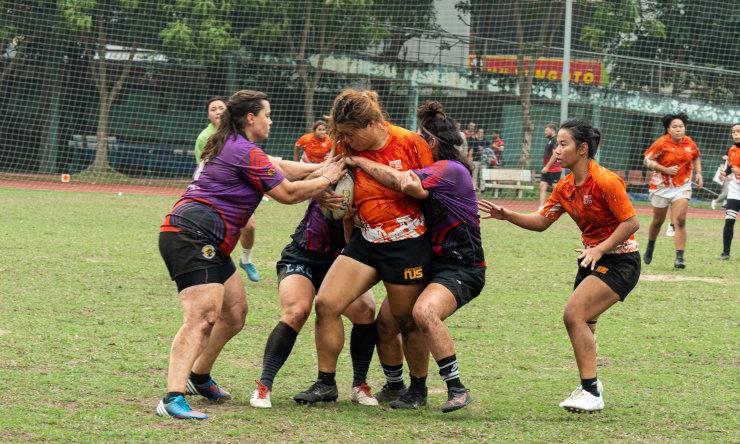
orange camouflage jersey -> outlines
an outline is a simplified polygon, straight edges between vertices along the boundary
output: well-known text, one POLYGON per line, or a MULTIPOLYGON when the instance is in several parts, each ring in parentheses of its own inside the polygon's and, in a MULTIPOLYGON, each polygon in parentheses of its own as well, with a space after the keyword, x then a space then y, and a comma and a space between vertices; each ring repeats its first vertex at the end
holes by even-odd
MULTIPOLYGON (((551 195, 539 214, 554 221, 558 219, 563 213, 568 213, 582 231, 582 242, 585 248, 597 246, 609 237, 615 230, 619 224, 636 215, 634 208, 626 192, 626 187, 624 181, 614 173, 591 160, 588 169, 589 175, 581 186, 575 186, 573 173, 568 174, 556 184, 551 195)), ((638 250, 638 245, 633 233, 628 239, 621 243, 613 250, 607 253, 613 254, 630 253, 638 250)))
MULTIPOLYGON (((365 172, 358 168, 353 169, 355 185, 354 194, 354 204, 361 222, 361 233, 368 242, 379 243, 392 242, 421 236, 426 230, 419 202, 415 199, 399 191, 392 190, 384 186, 365 172)), ((431 149, 422 137, 406 129, 387 124, 388 140, 381 149, 374 151, 352 151, 353 155, 363 157, 401 171, 420 168, 433 164, 433 159, 431 149)))
POLYGON ((690 137, 684 136, 680 143, 675 143, 667 133, 656 140, 644 154, 645 158, 652 160, 665 167, 670 167, 676 165, 680 168, 675 176, 670 176, 654 171, 650 183, 650 190, 655 190, 663 188, 678 187, 684 185, 691 180, 693 166, 692 161, 701 156, 696 144, 690 137))
POLYGON ((325 136, 323 140, 318 139, 313 132, 302 135, 296 142, 295 146, 304 150, 307 158, 310 163, 320 163, 324 161, 327 154, 331 149, 333 141, 330 137, 325 136))
MULTIPOLYGON (((727 162, 729 167, 740 168, 740 147, 733 146, 729 148, 727 156, 727 162)), ((740 182, 740 174, 734 174, 734 182, 740 182)))

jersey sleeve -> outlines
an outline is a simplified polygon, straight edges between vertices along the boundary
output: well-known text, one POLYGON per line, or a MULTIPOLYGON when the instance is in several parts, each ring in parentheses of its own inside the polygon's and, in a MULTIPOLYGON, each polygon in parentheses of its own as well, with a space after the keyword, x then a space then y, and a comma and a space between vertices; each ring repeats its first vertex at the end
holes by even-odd
POLYGON ((432 165, 434 161, 431 149, 425 140, 420 136, 412 132, 410 141, 413 145, 412 148, 413 154, 412 158, 413 162, 412 168, 420 168, 432 165))
POLYGON ((196 163, 200 163, 201 158, 203 150, 208 140, 209 136, 206 130, 203 130, 199 135, 196 140, 194 148, 194 154, 196 163))
POLYGON ((626 187, 624 181, 618 177, 611 177, 602 179, 601 184, 603 195, 616 219, 622 222, 636 215, 636 212, 626 191, 626 187))
POLYGON ((439 161, 428 166, 418 169, 411 170, 420 178, 423 188, 427 190, 431 190, 445 186, 445 185, 451 181, 445 180, 445 176, 449 175, 448 168, 448 161, 439 161))
POLYGON ((658 139, 644 152, 644 157, 651 160, 654 160, 658 158, 662 152, 662 139, 658 139))
POLYGON ((308 143, 310 134, 304 134, 295 142, 295 146, 298 147, 303 147, 308 143))
POLYGON ((285 177, 282 174, 269 160, 268 156, 260 148, 254 148, 247 154, 246 165, 242 170, 242 174, 246 181, 256 189, 263 193, 267 192, 274 188, 284 181, 285 177))
POLYGON ((547 218, 553 221, 557 221, 560 217, 565 211, 560 201, 561 197, 560 187, 556 185, 551 194, 547 200, 545 204, 538 214, 547 218))
POLYGON ((701 155, 700 151, 698 148, 698 147, 695 142, 694 143, 692 139, 692 159, 695 159, 700 157, 701 155))

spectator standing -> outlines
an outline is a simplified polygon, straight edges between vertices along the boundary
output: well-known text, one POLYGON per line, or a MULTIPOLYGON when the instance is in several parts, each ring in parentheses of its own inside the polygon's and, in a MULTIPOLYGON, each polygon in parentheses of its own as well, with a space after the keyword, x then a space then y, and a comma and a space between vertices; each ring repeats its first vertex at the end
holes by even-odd
POLYGON ((489 144, 485 137, 485 133, 483 128, 478 128, 473 136, 468 139, 468 159, 472 161, 474 167, 473 178, 473 182, 477 191, 481 194, 485 189, 485 182, 482 176, 482 169, 486 167, 486 161, 484 163, 485 151, 489 144))

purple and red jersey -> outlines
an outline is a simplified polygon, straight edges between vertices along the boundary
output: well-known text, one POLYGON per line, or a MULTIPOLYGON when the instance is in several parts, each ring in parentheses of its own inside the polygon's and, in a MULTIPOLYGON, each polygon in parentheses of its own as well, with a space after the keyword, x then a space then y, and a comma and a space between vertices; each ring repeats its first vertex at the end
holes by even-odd
POLYGON ((453 160, 440 160, 426 167, 412 171, 420 177, 423 186, 429 193, 428 199, 424 202, 423 209, 427 225, 431 233, 432 249, 435 257, 451 260, 473 267, 486 267, 481 240, 480 223, 478 214, 477 199, 469 171, 461 162, 453 160))
POLYGON ((324 256, 328 256, 333 258, 337 257, 346 244, 344 236, 343 221, 341 220, 336 221, 327 219, 322 213, 319 204, 315 200, 311 199, 304 216, 291 238, 305 250, 324 256))
POLYGON ((211 231, 207 235, 211 236, 223 254, 229 255, 237 243, 241 230, 261 202, 264 193, 279 185, 285 178, 271 163, 265 153, 241 132, 236 137, 230 136, 217 156, 206 163, 201 162, 193 175, 193 180, 185 192, 166 216, 160 231, 180 231, 181 227, 191 230, 198 226, 198 221, 189 220, 185 224, 178 215, 180 207, 192 207, 188 203, 197 202, 205 204, 213 209, 223 224, 223 230, 209 230, 207 226, 214 226, 213 221, 203 220, 203 231, 211 231))

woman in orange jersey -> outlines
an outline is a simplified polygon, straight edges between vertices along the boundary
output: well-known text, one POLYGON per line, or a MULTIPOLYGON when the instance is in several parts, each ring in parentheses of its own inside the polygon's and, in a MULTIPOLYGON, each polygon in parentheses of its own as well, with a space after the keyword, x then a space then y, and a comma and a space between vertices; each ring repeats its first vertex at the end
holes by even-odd
POLYGON ((294 161, 303 160, 308 163, 320 163, 325 160, 332 147, 332 141, 327 135, 327 123, 321 120, 316 120, 313 125, 311 133, 305 134, 298 139, 295 144, 293 158, 294 161), (303 152, 303 156, 300 155, 301 149, 303 152))
POLYGON ((479 209, 488 214, 484 217, 505 220, 523 228, 535 231, 544 231, 566 211, 581 229, 583 248, 576 249, 580 266, 575 279, 574 290, 565 307, 563 319, 571 341, 582 382, 571 395, 559 405, 572 412, 598 411, 604 408, 602 384, 597 380, 595 343, 592 326, 599 316, 618 301, 623 301, 640 279, 640 258, 634 234, 640 226, 622 179, 593 160, 601 138, 600 132, 584 119, 570 119, 561 126, 557 136, 557 146, 554 152, 563 167, 572 170, 555 187, 551 195, 539 213, 521 214, 483 200, 479 201, 479 209))
POLYGON ((725 169, 721 172, 721 179, 724 180, 727 176, 729 184, 728 189, 725 222, 723 230, 723 251, 719 258, 721 260, 730 260, 730 250, 734 232, 735 221, 740 210, 740 123, 735 123, 731 128, 734 145, 730 147, 727 156, 727 161, 725 169))
MULTIPOLYGON (((294 396, 295 402, 306 403, 333 401, 337 398, 335 375, 337 358, 344 343, 344 333, 341 315, 352 302, 382 280, 388 293, 387 304, 401 327, 402 334, 410 351, 407 358, 412 376, 412 388, 422 398, 426 398, 425 384, 428 353, 423 335, 416 329, 412 314, 414 303, 423 289, 431 261, 431 247, 419 202, 399 191, 391 190, 360 169, 354 168, 354 202, 359 228, 355 229, 347 245, 328 271, 315 299, 316 321, 316 340, 319 376, 317 382, 306 390, 294 396)), ((364 157, 404 171, 433 164, 432 153, 426 141, 419 135, 386 122, 376 92, 347 89, 336 97, 330 115, 329 126, 331 138, 337 142, 337 151, 349 151, 355 156, 364 157)))
POLYGON ((684 252, 687 234, 685 226, 689 199, 691 198, 692 174, 699 189, 703 186, 701 171, 700 153, 695 142, 685 134, 688 117, 683 113, 665 115, 662 119, 666 134, 657 139, 644 154, 644 165, 654 172, 650 183, 650 197, 653 208, 653 217, 649 228, 648 243, 644 257, 645 263, 649 265, 652 261, 655 243, 670 207, 671 213, 671 221, 675 231, 674 242, 676 253, 674 267, 678 269, 685 269, 684 252))

